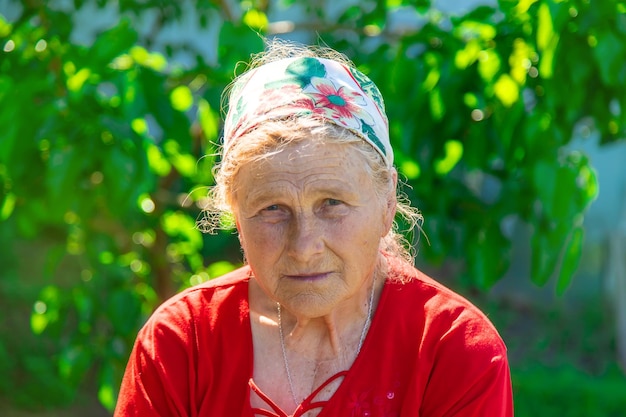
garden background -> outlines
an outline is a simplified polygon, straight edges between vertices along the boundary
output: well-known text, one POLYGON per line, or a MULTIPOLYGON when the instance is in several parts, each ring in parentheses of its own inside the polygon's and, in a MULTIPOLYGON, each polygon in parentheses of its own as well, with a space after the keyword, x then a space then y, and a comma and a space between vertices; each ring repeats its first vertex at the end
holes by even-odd
POLYGON ((480 305, 498 327, 509 348, 517 416, 626 416, 626 89, 626 2, 614 0, 424 1, 187 0, 178 2, 159 0, 0 0, 0 415, 11 417, 40 416, 110 416, 134 335, 153 309, 165 298, 186 287, 211 279, 235 267, 241 259, 236 236, 230 231, 205 236, 195 226, 202 213, 221 132, 221 92, 252 54, 263 50, 262 36, 325 44, 343 52, 378 84, 386 101, 398 169, 405 182, 404 192, 424 214, 423 235, 410 237, 418 249, 418 266, 480 305))

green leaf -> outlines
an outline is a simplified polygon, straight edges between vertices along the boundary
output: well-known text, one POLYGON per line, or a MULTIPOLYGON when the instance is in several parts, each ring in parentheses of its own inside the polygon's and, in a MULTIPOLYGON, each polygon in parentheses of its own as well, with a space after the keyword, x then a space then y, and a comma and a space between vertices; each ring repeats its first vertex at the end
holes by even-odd
POLYGON ((5 195, 5 196, 1 206, 0 207, 0 221, 4 221, 8 219, 12 213, 15 207, 16 197, 14 193, 9 193, 5 195))
POLYGON ((495 95, 502 103, 506 107, 510 107, 514 104, 519 100, 519 85, 507 74, 502 74, 494 85, 494 91, 495 95))
POLYGON ((539 6, 537 20, 538 18, 537 37, 537 47, 541 54, 539 66, 539 72, 542 77, 546 79, 552 78, 554 65, 554 57, 559 40, 559 34, 554 31, 552 16, 548 4, 543 3, 539 6))
MULTIPOLYGON (((179 237, 188 242, 189 242, 191 248, 199 249, 203 246, 202 233, 197 229, 195 220, 186 214, 179 212, 166 212, 161 218, 161 223, 164 231, 170 236, 175 237, 179 237)), ((185 249, 185 247, 181 246, 179 247, 185 249)))
POLYGON ((136 326, 139 321, 141 313, 141 304, 135 293, 127 290, 114 290, 106 299, 107 307, 107 316, 114 327, 117 333, 126 336, 132 335, 136 330, 136 326))
POLYGON ((474 39, 470 41, 466 44, 465 48, 456 52, 454 61, 456 67, 460 69, 464 69, 468 67, 474 63, 477 59, 482 50, 481 46, 479 41, 474 39))
POLYGON ((454 140, 447 140, 444 145, 445 155, 442 159, 435 161, 434 169, 437 174, 443 176, 448 174, 456 165, 461 159, 463 154, 463 145, 461 142, 454 140))
POLYGON ((193 96, 190 89, 186 85, 182 85, 173 89, 170 95, 170 100, 173 108, 181 112, 189 110, 193 104, 193 96))
POLYGON ((131 127, 133 131, 139 135, 146 135, 148 132, 148 125, 145 119, 143 118, 136 118, 131 121, 131 127))
POLYGON ((478 63, 478 71, 484 81, 491 81, 500 70, 501 64, 500 56, 492 49, 488 49, 481 52, 478 63))
POLYGON ((85 156, 80 153, 75 146, 64 146, 51 149, 47 167, 46 180, 47 186, 53 198, 67 205, 72 200, 72 196, 75 195, 75 191, 79 176, 84 166, 88 161, 85 156))
POLYGON ((167 158, 180 174, 184 177, 192 177, 196 171, 196 159, 191 155, 180 152, 180 146, 175 140, 169 140, 164 143, 163 147, 167 158))
POLYGON ((548 231, 541 231, 536 228, 531 239, 531 246, 532 250, 531 259, 531 279, 536 285, 541 286, 545 285, 549 280, 555 270, 559 260, 562 246, 559 241, 555 242, 555 234, 548 231))
POLYGON ((400 163, 399 170, 410 180, 415 180, 420 176, 421 170, 419 164, 413 160, 407 159, 400 163))
POLYGON ((236 67, 237 63, 243 61, 247 61, 252 53, 262 51, 264 46, 262 38, 256 32, 245 25, 236 25, 232 22, 228 21, 224 21, 220 30, 218 48, 218 62, 232 74, 232 70, 236 67))
POLYGON ((60 315, 60 309, 62 303, 60 289, 56 286, 50 285, 43 288, 40 293, 39 298, 33 305, 33 310, 31 314, 31 328, 34 334, 42 334, 50 324, 58 322, 60 315))
MULTIPOLYGON (((157 72, 163 71, 167 66, 167 62, 165 58, 161 54, 148 52, 145 48, 138 46, 134 46, 130 49, 129 56, 135 62, 140 65, 145 67, 150 68, 157 72)), ((122 67, 128 64, 124 61, 118 61, 117 57, 115 61, 117 67, 122 67)), ((124 59, 124 56, 120 57, 120 58, 124 59)))
POLYGON ((446 109, 445 108, 445 104, 441 96, 441 92, 439 88, 433 88, 429 94, 430 109, 433 119, 437 121, 442 120, 445 114, 446 109))
POLYGON ((553 37, 556 35, 554 31, 552 17, 550 11, 549 5, 546 3, 542 3, 539 7, 537 15, 537 46, 540 51, 546 50, 550 45, 553 37))
POLYGON ((43 333, 47 326, 49 322, 48 317, 44 314, 34 313, 36 314, 31 314, 30 321, 31 329, 34 334, 38 335, 43 333))
POLYGON ((478 284, 479 288, 486 290, 490 288, 501 278, 508 267, 508 263, 510 247, 510 243, 502 234, 497 222, 489 222, 486 226, 482 228, 473 236, 469 240, 469 245, 467 250, 469 269, 471 276, 471 281, 478 284))
POLYGON ((100 402, 105 408, 111 412, 114 410, 116 401, 116 391, 115 387, 117 383, 117 380, 115 376, 115 371, 110 363, 105 363, 102 367, 100 371, 99 377, 98 398, 100 402))
POLYGON ((624 58, 626 51, 624 36, 621 39, 611 31, 604 30, 597 33, 597 44, 593 51, 598 67, 599 65, 601 77, 606 84, 616 84, 626 82, 626 69, 624 65, 624 58))
POLYGON ((91 68, 100 68, 107 65, 112 62, 114 58, 128 51, 136 42, 138 38, 137 32, 133 28, 129 19, 123 18, 118 25, 100 34, 92 46, 89 50, 90 52, 88 58, 84 63, 91 68))
POLYGON ((573 229, 573 230, 564 249, 561 269, 558 277, 556 291, 557 289, 557 294, 562 295, 569 286, 576 271, 579 265, 582 254, 582 250, 584 237, 584 228, 580 225, 573 229))
POLYGON ((12 28, 13 29, 11 24, 7 22, 2 14, 0 14, 0 38, 4 38, 9 36, 8 35, 12 32, 12 28))
POLYGON ((519 0, 515 8, 517 13, 522 14, 523 14, 527 13, 529 9, 532 5, 538 1, 539 0, 519 0))
POLYGON ((238 266, 234 264, 227 261, 219 261, 213 263, 208 266, 207 271, 208 275, 212 278, 216 278, 226 274, 236 269, 238 266))
POLYGON ((204 99, 200 99, 198 105, 198 118, 203 132, 205 137, 210 141, 216 141, 218 137, 218 130, 219 116, 215 113, 208 102, 204 99))
POLYGON ((265 13, 257 9, 250 9, 244 14, 243 19, 244 24, 245 24, 251 28, 257 30, 263 30, 267 27, 268 23, 268 19, 265 13))
POLYGON ((146 141, 146 153, 149 166, 151 170, 159 176, 163 177, 169 174, 171 170, 171 165, 165 157, 161 151, 159 147, 152 143, 146 141))
POLYGON ((90 350, 84 346, 75 346, 66 347, 61 353, 58 362, 60 376, 72 385, 77 385, 83 378, 89 369, 92 357, 90 350))
POLYGON ((75 92, 79 91, 82 88, 84 84, 89 78, 91 74, 91 70, 88 68, 83 68, 67 78, 67 86, 70 92, 75 92))
MULTIPOLYGON (((484 41, 489 41, 495 38, 498 30, 492 24, 470 20, 462 20, 459 25, 455 27, 454 32, 455 36, 462 39, 478 39, 484 41)), ((493 11, 493 9, 486 9, 489 11, 493 11)))

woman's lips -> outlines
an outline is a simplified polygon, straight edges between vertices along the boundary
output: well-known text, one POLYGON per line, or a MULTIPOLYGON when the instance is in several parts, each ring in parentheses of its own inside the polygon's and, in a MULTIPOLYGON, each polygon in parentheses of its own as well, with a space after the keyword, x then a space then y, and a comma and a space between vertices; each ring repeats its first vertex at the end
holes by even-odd
POLYGON ((287 278, 296 280, 301 281, 314 281, 318 280, 323 279, 329 276, 331 274, 328 272, 320 272, 318 273, 313 273, 295 274, 291 275, 291 274, 286 275, 287 278))

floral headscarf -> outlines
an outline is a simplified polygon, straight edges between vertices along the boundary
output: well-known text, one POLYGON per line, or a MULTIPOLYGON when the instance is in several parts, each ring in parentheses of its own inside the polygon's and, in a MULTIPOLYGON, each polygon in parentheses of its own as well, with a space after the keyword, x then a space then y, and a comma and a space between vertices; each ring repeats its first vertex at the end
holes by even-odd
POLYGON ((393 163, 393 153, 389 139, 388 121, 384 109, 383 99, 376 85, 366 76, 357 70, 335 61, 323 58, 302 57, 284 59, 263 65, 250 71, 237 81, 230 96, 228 113, 225 120, 224 151, 227 152, 230 146, 242 136, 265 121, 282 119, 289 117, 321 117, 351 131, 373 146, 382 156, 389 168, 393 163))

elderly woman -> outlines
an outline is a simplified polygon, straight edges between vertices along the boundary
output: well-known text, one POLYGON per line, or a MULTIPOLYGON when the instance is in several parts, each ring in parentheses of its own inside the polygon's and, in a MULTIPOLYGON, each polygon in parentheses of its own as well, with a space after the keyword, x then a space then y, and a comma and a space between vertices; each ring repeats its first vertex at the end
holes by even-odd
POLYGON ((235 82, 229 96, 229 109, 225 122, 223 155, 212 194, 215 211, 230 213, 235 222, 247 265, 227 275, 186 290, 160 306, 138 336, 125 373, 115 416, 348 416, 497 417, 512 416, 511 388, 505 345, 488 319, 468 301, 416 270, 393 225, 397 211, 414 224, 419 214, 396 199, 397 178, 382 97, 374 83, 336 52, 274 43, 266 54, 235 82))

